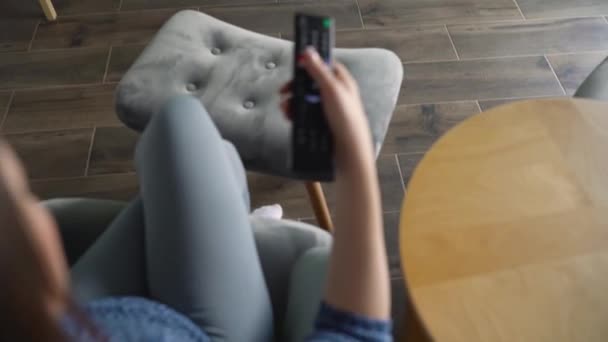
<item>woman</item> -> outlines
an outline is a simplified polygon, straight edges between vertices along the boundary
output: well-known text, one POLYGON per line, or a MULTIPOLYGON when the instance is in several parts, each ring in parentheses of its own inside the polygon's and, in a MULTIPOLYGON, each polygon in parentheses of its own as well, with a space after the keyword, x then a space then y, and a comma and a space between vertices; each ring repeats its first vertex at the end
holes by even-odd
MULTIPOLYGON (((0 341, 64 341, 69 340, 156 341, 271 341, 273 332, 271 305, 256 253, 253 237, 232 165, 226 155, 220 135, 199 102, 189 97, 171 100, 151 121, 140 139, 136 153, 136 163, 142 192, 119 216, 72 269, 73 289, 84 310, 71 299, 67 268, 53 220, 28 190, 20 164, 6 145, 0 146, 0 218, 2 223, 0 245, 0 275, 3 288, 0 292, 0 341)), ((390 296, 380 203, 372 142, 356 84, 344 66, 337 64, 333 70, 327 67, 314 50, 308 50, 301 59, 302 64, 319 85, 325 111, 334 136, 337 198, 334 239, 324 297, 311 340, 355 340, 378 341, 390 340, 390 296)), ((282 89, 282 109, 289 114, 289 85, 282 89)))

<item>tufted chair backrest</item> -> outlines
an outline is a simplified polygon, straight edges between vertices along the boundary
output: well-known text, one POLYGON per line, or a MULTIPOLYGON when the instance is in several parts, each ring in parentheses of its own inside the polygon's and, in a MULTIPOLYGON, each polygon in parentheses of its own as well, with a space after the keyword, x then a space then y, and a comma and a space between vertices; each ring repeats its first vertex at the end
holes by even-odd
MULTIPOLYGON (((259 34, 231 25, 197 11, 185 10, 174 15, 162 28, 125 75, 118 86, 116 97, 116 106, 119 117, 128 127, 142 131, 151 117, 169 98, 179 94, 189 94, 201 100, 216 124, 223 137, 234 144, 247 168, 278 175, 299 178, 289 167, 291 124, 280 111, 278 88, 292 77, 292 42, 259 34)), ((363 100, 368 116, 376 150, 378 152, 384 138, 399 92, 403 71, 401 62, 392 52, 380 49, 336 49, 335 58, 346 65, 359 83, 363 100)))

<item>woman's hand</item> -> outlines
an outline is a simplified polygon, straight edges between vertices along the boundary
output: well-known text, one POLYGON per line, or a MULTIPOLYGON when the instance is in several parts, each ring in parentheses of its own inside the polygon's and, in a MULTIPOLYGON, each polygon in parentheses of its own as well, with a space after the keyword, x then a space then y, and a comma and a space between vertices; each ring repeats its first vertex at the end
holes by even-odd
MULTIPOLYGON (((313 48, 309 48, 301 55, 299 62, 316 82, 319 87, 325 114, 333 136, 335 147, 335 158, 338 171, 345 171, 361 166, 361 163, 373 165, 374 154, 369 125, 361 101, 357 84, 346 68, 341 63, 334 63, 333 70, 324 62, 313 48)), ((281 94, 285 95, 281 102, 281 108, 289 116, 291 112, 289 106, 290 102, 291 82, 281 88, 281 94)))
MULTIPOLYGON (((334 139, 336 168, 336 199, 334 241, 330 259, 325 300, 335 308, 377 319, 388 319, 390 311, 390 292, 387 262, 384 239, 380 195, 371 136, 356 82, 342 64, 335 63, 333 70, 325 64, 314 50, 309 49, 301 57, 299 61, 319 86, 324 111, 334 139)), ((281 104, 284 112, 290 117, 289 99, 291 84, 286 84, 280 92, 286 95, 281 104)))

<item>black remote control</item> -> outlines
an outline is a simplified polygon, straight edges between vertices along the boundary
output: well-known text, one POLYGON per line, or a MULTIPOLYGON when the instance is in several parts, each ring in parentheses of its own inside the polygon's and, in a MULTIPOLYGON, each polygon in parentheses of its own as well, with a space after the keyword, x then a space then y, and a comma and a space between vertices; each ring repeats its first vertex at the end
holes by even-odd
POLYGON ((291 106, 293 116, 292 145, 293 150, 292 165, 294 172, 309 179, 325 181, 334 180, 333 141, 332 136, 322 107, 319 89, 317 85, 303 68, 298 66, 298 56, 309 46, 314 47, 324 61, 329 64, 331 63, 331 53, 334 43, 334 23, 332 18, 302 14, 296 14, 295 19, 294 81, 292 87, 293 94, 291 106))

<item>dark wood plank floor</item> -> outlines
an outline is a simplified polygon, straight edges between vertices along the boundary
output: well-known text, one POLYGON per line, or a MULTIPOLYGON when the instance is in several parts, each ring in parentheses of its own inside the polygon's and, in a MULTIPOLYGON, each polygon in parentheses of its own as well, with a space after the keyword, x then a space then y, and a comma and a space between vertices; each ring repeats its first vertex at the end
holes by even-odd
POLYGON ((608 49, 608 27, 603 17, 552 19, 546 20, 531 20, 523 22, 493 23, 454 25, 449 25, 448 28, 456 48, 461 58, 474 58, 563 53, 594 50, 599 49, 608 49))
MULTIPOLYGON (((121 125, 114 112, 113 95, 116 84, 165 20, 181 8, 193 8, 248 29, 289 39, 291 32, 291 15, 297 11, 329 14, 337 18, 337 45, 344 47, 383 47, 394 51, 404 62, 405 75, 399 102, 377 164, 382 192, 387 243, 394 295, 394 313, 400 312, 405 298, 398 254, 398 213, 412 173, 427 149, 451 127, 470 116, 498 105, 525 98, 571 95, 587 75, 608 53, 608 2, 597 0, 218 0, 54 0, 59 16, 57 23, 46 23, 35 1, 1 0, 0 8, 0 130, 25 162, 34 191, 41 197, 80 196, 127 200, 139 190, 133 164, 133 148, 138 135, 121 125)), ((281 202, 288 217, 315 223, 301 182, 249 173, 253 206, 281 202)), ((329 184, 326 188, 331 207, 335 190, 329 184)))

